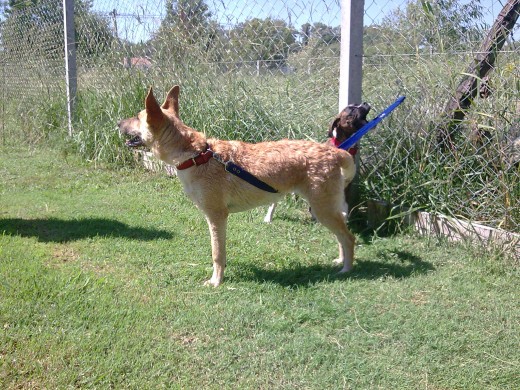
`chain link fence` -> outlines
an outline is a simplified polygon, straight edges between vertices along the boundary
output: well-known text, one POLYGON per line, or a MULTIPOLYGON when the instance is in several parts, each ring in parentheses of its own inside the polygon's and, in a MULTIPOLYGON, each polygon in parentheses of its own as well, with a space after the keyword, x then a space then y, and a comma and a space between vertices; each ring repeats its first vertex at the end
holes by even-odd
MULTIPOLYGON (((329 124, 338 111, 338 91, 341 11, 339 1, 327 0, 236 1, 204 0, 153 1, 99 0, 75 2, 75 19, 78 91, 72 143, 89 159, 120 159, 122 154, 114 125, 118 119, 133 114, 140 108, 148 86, 153 85, 159 97, 175 84, 181 84, 181 115, 186 123, 210 136, 255 141, 285 138, 308 138, 324 141, 329 124)), ((477 58, 486 35, 506 3, 514 5, 518 13, 518 1, 412 0, 366 0, 364 20, 363 99, 372 105, 374 116, 400 95, 406 95, 406 102, 361 142, 361 198, 381 199, 413 209, 427 209, 520 233, 520 45, 516 40, 520 35, 518 23, 500 49, 495 48, 496 58, 489 74, 476 78, 478 92, 451 135, 449 148, 439 144, 444 124, 452 113, 446 107, 477 58)), ((46 0, 30 6, 23 2, 4 8, 1 15, 0 56, 0 127, 4 144, 18 134, 34 139, 45 138, 52 132, 67 137, 62 2, 46 0)))

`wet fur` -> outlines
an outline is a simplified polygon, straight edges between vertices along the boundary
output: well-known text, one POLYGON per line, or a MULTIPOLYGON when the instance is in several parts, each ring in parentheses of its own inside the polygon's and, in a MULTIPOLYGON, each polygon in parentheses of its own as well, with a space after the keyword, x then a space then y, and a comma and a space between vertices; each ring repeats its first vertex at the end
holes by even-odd
POLYGON ((205 215, 209 226, 212 247, 213 269, 212 278, 205 283, 216 287, 223 281, 226 258, 226 226, 229 213, 247 210, 258 206, 275 202, 287 193, 294 192, 307 199, 317 219, 335 234, 339 243, 339 261, 343 266, 340 273, 352 270, 355 239, 346 226, 342 213, 344 200, 343 191, 346 182, 350 182, 355 174, 354 160, 350 154, 331 145, 302 140, 286 140, 253 144, 236 141, 208 139, 201 133, 184 124, 179 117, 179 87, 175 86, 169 92, 162 106, 158 105, 151 88, 145 100, 145 108, 135 117, 122 120, 118 124, 121 133, 135 138, 126 144, 130 146, 148 146, 156 157, 167 163, 175 166, 205 151, 208 146, 225 160, 231 160, 280 192, 276 194, 263 191, 225 171, 223 164, 212 158, 205 164, 178 171, 177 175, 186 193, 205 215))

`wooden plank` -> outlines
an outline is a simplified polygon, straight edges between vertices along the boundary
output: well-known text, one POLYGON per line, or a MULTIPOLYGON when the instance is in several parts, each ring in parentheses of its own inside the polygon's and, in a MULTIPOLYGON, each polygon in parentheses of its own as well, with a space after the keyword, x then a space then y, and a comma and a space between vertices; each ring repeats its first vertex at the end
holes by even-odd
MULTIPOLYGON (((433 214, 421 211, 421 212, 402 213, 402 218, 401 222, 406 226, 410 226, 421 235, 429 235, 441 238, 445 238, 451 241, 468 241, 474 244, 480 245, 486 248, 499 248, 506 253, 510 253, 520 260, 520 234, 511 232, 501 229, 489 227, 484 225, 468 221, 464 221, 459 219, 440 214, 433 214)), ((367 203, 367 225, 373 229, 378 229, 384 224, 386 219, 390 217, 391 212, 394 208, 388 202, 384 201, 369 200, 367 203)))
POLYGON ((436 215, 425 212, 417 212, 413 214, 412 222, 414 230, 423 235, 431 235, 446 238, 451 241, 468 241, 479 244, 485 247, 499 247, 506 252, 511 253, 520 260, 520 234, 515 233, 471 222, 464 221, 443 215, 436 215))

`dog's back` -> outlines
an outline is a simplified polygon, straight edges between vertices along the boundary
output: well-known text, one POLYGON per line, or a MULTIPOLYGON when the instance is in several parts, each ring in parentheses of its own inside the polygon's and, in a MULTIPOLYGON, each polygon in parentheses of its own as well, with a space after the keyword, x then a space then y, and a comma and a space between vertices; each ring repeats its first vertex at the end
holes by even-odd
POLYGON ((289 192, 300 189, 302 185, 326 181, 333 176, 339 177, 342 172, 337 168, 345 166, 345 176, 351 181, 352 173, 355 169, 351 156, 346 152, 329 145, 303 140, 285 140, 273 142, 265 142, 252 144, 236 141, 209 140, 208 142, 211 149, 227 161, 232 161, 281 192, 289 192))

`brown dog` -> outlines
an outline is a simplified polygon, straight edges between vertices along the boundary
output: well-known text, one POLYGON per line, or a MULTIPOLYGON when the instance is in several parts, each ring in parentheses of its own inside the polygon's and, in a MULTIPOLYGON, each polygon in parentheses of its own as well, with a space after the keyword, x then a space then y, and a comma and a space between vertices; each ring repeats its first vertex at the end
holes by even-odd
POLYGON ((226 226, 229 213, 242 211, 273 202, 289 192, 295 192, 307 199, 317 219, 335 234, 339 243, 339 261, 343 266, 340 273, 352 270, 355 238, 348 229, 342 216, 343 202, 343 187, 354 178, 355 168, 352 156, 347 152, 328 145, 302 140, 286 140, 253 144, 236 141, 227 141, 211 139, 184 124, 179 117, 179 87, 175 86, 169 92, 161 107, 156 100, 151 89, 145 100, 145 108, 135 117, 122 120, 118 124, 121 133, 133 137, 125 143, 131 147, 148 146, 154 155, 166 163, 177 167, 177 175, 187 194, 205 215, 209 226, 212 246, 213 272, 211 279, 205 283, 216 287, 222 282, 226 263, 226 226), (232 161, 279 192, 273 193, 262 190, 226 171, 223 162, 232 161))
MULTIPOLYGON (((371 108, 369 104, 365 102, 359 105, 351 104, 346 107, 335 117, 328 130, 327 135, 329 138, 328 142, 337 147, 357 131, 367 124, 367 116, 371 108)), ((271 223, 276 207, 276 203, 270 205, 263 222, 271 223)), ((357 146, 350 147, 348 151, 353 157, 357 152, 357 146)), ((345 202, 345 208, 344 213, 348 215, 348 206, 345 202)), ((348 189, 345 186, 345 198, 348 189)), ((347 186, 350 183, 346 183, 347 186)))
MULTIPOLYGON (((358 105, 350 104, 341 111, 336 117, 329 128, 327 136, 330 138, 330 142, 337 147, 362 127, 368 123, 367 116, 371 108, 368 103, 365 102, 358 105)), ((353 152, 355 154, 354 149, 353 152)))

